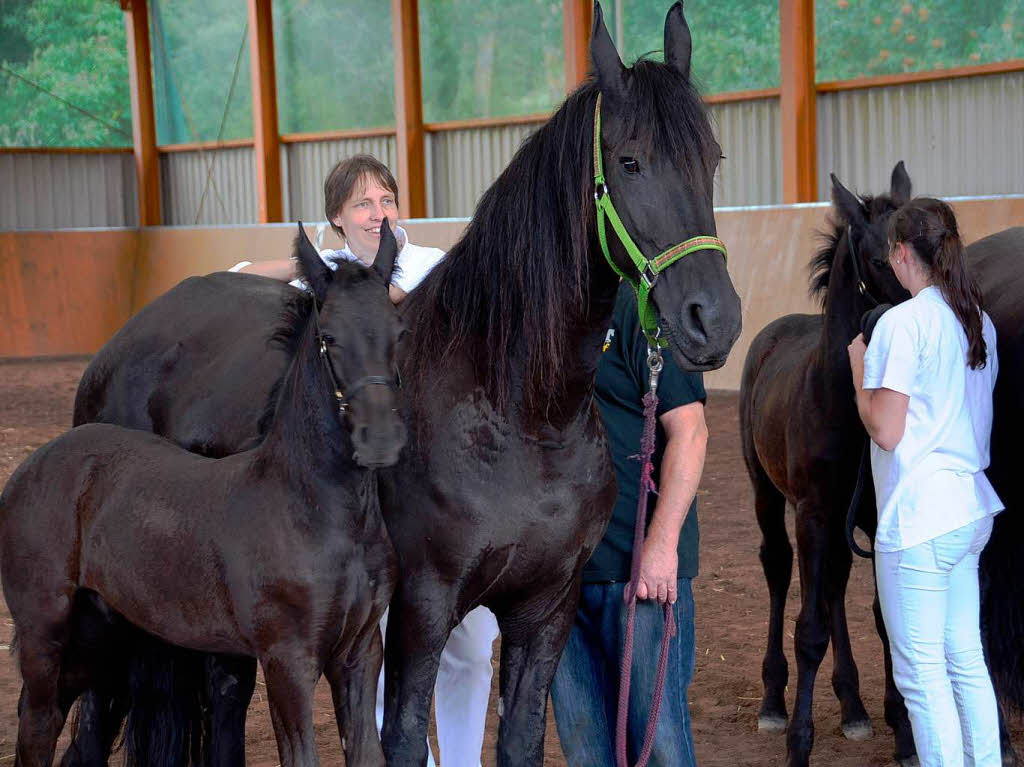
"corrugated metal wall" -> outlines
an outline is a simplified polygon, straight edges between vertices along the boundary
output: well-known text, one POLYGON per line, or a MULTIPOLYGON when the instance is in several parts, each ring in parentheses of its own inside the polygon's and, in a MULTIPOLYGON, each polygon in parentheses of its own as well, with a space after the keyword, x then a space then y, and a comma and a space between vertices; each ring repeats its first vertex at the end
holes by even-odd
POLYGON ((223 224, 256 223, 258 218, 256 195, 254 150, 250 147, 197 151, 173 152, 160 155, 160 163, 163 222, 167 225, 223 224))
POLYGON ((428 218, 471 216, 480 196, 505 168, 525 138, 542 123, 533 123, 498 127, 489 127, 429 133, 426 142, 427 204, 428 218))
POLYGON ((0 153, 0 230, 88 227, 133 227, 138 222, 136 186, 132 153, 118 152, 62 152, 57 150, 47 153, 0 153))
POLYGON ((818 98, 818 187, 820 199, 828 199, 830 191, 829 171, 834 172, 846 186, 865 192, 876 192, 887 188, 893 166, 903 159, 914 183, 915 193, 942 196, 1024 193, 1024 71, 1004 74, 821 94, 818 98))
MULTIPOLYGON (((285 216, 287 220, 320 221, 324 218, 323 184, 327 175, 336 163, 342 159, 361 153, 371 154, 386 164, 397 175, 396 141, 394 135, 360 139, 345 139, 287 144, 282 147, 282 174, 284 181, 285 216)), ((400 185, 403 180, 396 179, 400 185)))
POLYGON ((780 102, 777 97, 758 100, 713 104, 710 109, 714 130, 726 158, 720 163, 715 192, 715 204, 721 206, 760 205, 778 203, 782 197, 781 131, 780 102))
MULTIPOLYGON (((895 162, 905 160, 917 192, 944 196, 1022 193, 1024 189, 1024 71, 932 82, 820 94, 818 98, 818 186, 820 199, 829 198, 829 172, 835 172, 850 188, 874 192, 885 188, 895 162)), ((53 153, 0 153, 0 228, 15 229, 90 226, 134 226, 138 218, 132 156, 125 153, 53 153)), ((163 216, 166 224, 236 224, 256 222, 254 151, 250 147, 161 154, 163 216), (200 208, 211 163, 213 181, 200 208)), ((769 99, 711 105, 711 113, 724 154, 715 203, 721 206, 771 204, 781 201, 781 157, 779 100, 769 99)), ((502 171, 526 136, 536 129, 537 123, 428 133, 426 144, 428 215, 432 217, 470 216, 480 195, 502 171)), ((288 144, 282 147, 286 218, 322 219, 322 180, 337 159, 359 152, 373 153, 393 168, 397 164, 394 136, 288 144)))

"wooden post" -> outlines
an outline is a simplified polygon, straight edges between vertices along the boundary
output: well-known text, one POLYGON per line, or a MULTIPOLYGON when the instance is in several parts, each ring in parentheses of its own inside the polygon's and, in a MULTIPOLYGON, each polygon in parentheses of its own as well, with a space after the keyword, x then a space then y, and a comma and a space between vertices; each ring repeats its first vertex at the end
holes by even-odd
POLYGON ((283 210, 274 51, 272 13, 271 0, 248 0, 249 37, 252 87, 252 101, 257 192, 260 223, 279 222, 283 220, 283 210))
POLYGON ((159 163, 156 139, 147 0, 121 0, 121 7, 124 12, 128 57, 133 134, 134 160, 137 182, 139 227, 161 225, 161 213, 159 163))
POLYGON ((422 83, 418 20, 418 0, 392 0, 392 10, 397 160, 397 173, 400 192, 399 206, 403 217, 418 218, 427 216, 425 154, 425 136, 422 100, 422 83))
POLYGON ((817 200, 816 154, 817 150, 814 28, 814 0, 780 0, 781 110, 783 203, 813 202, 817 200))
POLYGON ((593 19, 593 0, 563 0, 563 29, 565 60, 566 91, 571 92, 585 80, 590 70, 589 46, 593 19))

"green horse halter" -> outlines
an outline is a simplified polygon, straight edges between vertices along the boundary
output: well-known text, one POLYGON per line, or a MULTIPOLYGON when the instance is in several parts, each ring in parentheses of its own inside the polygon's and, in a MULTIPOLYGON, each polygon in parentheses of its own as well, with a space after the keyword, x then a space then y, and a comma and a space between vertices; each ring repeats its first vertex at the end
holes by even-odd
POLYGON ((601 95, 599 94, 595 105, 594 128, 594 175, 598 233, 601 249, 607 262, 618 275, 632 286, 637 295, 640 324, 651 348, 656 349, 668 347, 668 341, 660 336, 660 328, 654 307, 650 302, 650 292, 662 271, 683 257, 702 250, 718 250, 727 259, 727 250, 720 238, 705 235, 693 237, 672 247, 651 259, 645 257, 628 233, 613 205, 604 175, 601 148, 601 95), (607 239, 606 222, 610 222, 612 227, 637 269, 640 276, 639 281, 624 273, 611 258, 607 239))

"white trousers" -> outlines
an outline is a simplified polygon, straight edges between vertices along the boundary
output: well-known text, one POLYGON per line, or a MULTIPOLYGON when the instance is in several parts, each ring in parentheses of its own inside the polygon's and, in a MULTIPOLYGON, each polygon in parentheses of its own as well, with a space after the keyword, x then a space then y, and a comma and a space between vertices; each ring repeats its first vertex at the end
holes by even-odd
POLYGON ((891 647, 895 684, 905 699, 921 767, 1001 767, 997 705, 983 653, 979 625, 980 602, 978 573, 979 557, 993 530, 991 515, 922 544, 897 552, 875 552, 875 565, 880 604, 891 647))
MULTIPOLYGON (((492 677, 491 659, 493 643, 499 633, 497 621, 491 610, 481 606, 474 609, 453 629, 442 652, 434 692, 434 708, 441 763, 447 767, 479 767, 492 677)), ((377 688, 376 715, 378 730, 382 728, 384 707, 384 675, 382 669, 377 688)), ((386 635, 388 610, 380 622, 382 633, 386 635)), ((428 740, 428 767, 436 767, 428 740)))

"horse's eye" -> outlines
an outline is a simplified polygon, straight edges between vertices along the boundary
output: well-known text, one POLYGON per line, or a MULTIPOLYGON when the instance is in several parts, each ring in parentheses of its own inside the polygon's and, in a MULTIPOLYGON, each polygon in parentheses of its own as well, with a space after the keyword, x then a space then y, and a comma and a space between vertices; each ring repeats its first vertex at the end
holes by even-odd
POLYGON ((323 339, 325 343, 330 345, 335 343, 335 338, 332 336, 327 334, 323 334, 323 339))
POLYGON ((639 172, 639 165, 637 160, 632 157, 620 157, 619 160, 621 165, 628 174, 635 174, 639 172))

